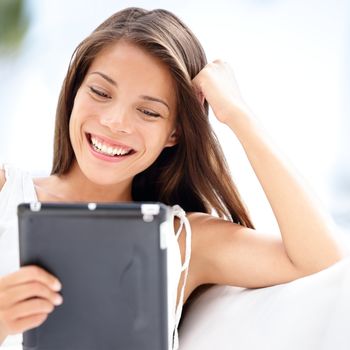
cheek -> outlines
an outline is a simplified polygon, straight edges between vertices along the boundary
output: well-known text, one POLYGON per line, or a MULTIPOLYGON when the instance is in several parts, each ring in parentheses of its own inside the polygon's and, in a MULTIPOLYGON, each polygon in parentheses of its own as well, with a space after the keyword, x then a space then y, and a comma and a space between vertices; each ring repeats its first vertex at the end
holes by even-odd
POLYGON ((70 135, 71 137, 79 131, 81 125, 87 117, 89 112, 91 113, 92 108, 86 98, 84 99, 78 91, 78 92, 75 98, 73 108, 71 114, 69 125, 70 135))
POLYGON ((69 137, 73 150, 75 154, 76 155, 78 151, 78 142, 79 144, 78 137, 78 133, 76 125, 75 120, 73 113, 72 112, 71 117, 69 123, 69 137))
POLYGON ((70 118, 69 123, 69 132, 70 138, 73 144, 74 141, 77 129, 77 117, 75 112, 73 108, 70 118))
POLYGON ((154 150, 161 149, 163 148, 166 140, 167 131, 165 127, 161 125, 147 125, 147 127, 142 128, 142 132, 144 140, 148 147, 149 148, 154 150))
POLYGON ((154 162, 158 157, 166 146, 168 139, 169 132, 165 130, 162 128, 161 130, 157 129, 158 130, 153 130, 148 133, 145 142, 145 146, 151 162, 154 162))
POLYGON ((84 121, 84 111, 75 104, 72 111, 69 122, 69 134, 70 138, 73 148, 76 148, 77 145, 82 142, 81 137, 82 137, 81 133, 82 125, 84 121))

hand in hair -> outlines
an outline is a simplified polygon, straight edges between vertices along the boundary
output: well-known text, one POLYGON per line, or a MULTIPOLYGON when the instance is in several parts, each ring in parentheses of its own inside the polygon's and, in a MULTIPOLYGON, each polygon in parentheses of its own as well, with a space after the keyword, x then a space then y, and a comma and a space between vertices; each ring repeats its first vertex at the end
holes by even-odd
POLYGON ((224 123, 228 123, 232 119, 232 115, 236 116, 240 115, 246 117, 248 108, 242 97, 233 71, 229 64, 221 60, 216 60, 211 63, 207 64, 197 75, 193 80, 193 84, 201 102, 203 97, 207 100, 218 120, 224 123))

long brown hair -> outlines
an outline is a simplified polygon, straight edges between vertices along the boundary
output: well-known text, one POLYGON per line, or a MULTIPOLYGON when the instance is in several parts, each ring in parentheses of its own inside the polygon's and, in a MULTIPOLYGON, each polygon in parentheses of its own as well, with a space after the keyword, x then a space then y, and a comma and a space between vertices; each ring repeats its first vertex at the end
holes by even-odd
POLYGON ((178 142, 175 146, 164 149, 156 161, 148 168, 133 178, 132 194, 134 201, 160 201, 169 205, 178 204, 186 211, 211 213, 215 211, 218 215, 248 227, 254 228, 247 211, 231 178, 227 164, 218 140, 208 120, 208 105, 206 100, 202 106, 192 85, 192 80, 207 63, 204 51, 197 38, 181 20, 168 11, 160 9, 149 11, 138 8, 127 8, 111 16, 98 27, 78 46, 73 55, 61 91, 57 107, 54 146, 54 156, 51 174, 61 175, 69 170, 75 157, 69 137, 69 121, 73 106, 75 96, 92 62, 102 49, 122 39, 139 46, 155 57, 159 59, 168 67, 176 86, 177 108, 177 118, 176 116, 178 142))

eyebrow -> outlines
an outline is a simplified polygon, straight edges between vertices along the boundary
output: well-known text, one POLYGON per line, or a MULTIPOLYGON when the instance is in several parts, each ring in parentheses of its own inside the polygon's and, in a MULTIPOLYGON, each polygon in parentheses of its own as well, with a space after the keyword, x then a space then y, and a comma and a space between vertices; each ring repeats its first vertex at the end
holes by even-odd
MULTIPOLYGON (((139 97, 143 99, 144 100, 156 102, 158 102, 166 106, 170 112, 170 109, 168 105, 164 100, 154 97, 146 95, 140 95, 139 97)), ((101 72, 96 71, 89 74, 96 74, 100 76, 112 85, 116 87, 118 86, 117 82, 107 75, 101 72)))
POLYGON ((139 97, 145 100, 150 101, 158 102, 166 106, 170 112, 170 109, 168 105, 165 101, 161 100, 161 99, 146 95, 143 95, 139 96, 139 97))
POLYGON ((99 75, 112 85, 115 86, 117 86, 118 85, 116 81, 115 81, 111 78, 105 74, 101 72, 96 71, 89 74, 95 74, 99 75))

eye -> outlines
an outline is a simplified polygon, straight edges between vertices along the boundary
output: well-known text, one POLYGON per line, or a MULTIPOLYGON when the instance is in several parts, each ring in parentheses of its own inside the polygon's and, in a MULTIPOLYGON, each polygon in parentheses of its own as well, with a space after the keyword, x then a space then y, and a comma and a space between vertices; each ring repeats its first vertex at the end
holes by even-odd
POLYGON ((94 87, 91 86, 89 87, 91 92, 95 95, 96 95, 100 98, 107 99, 111 99, 111 96, 109 95, 103 91, 94 87))
POLYGON ((138 109, 139 111, 147 116, 157 118, 161 116, 160 114, 152 112, 146 109, 138 109))

